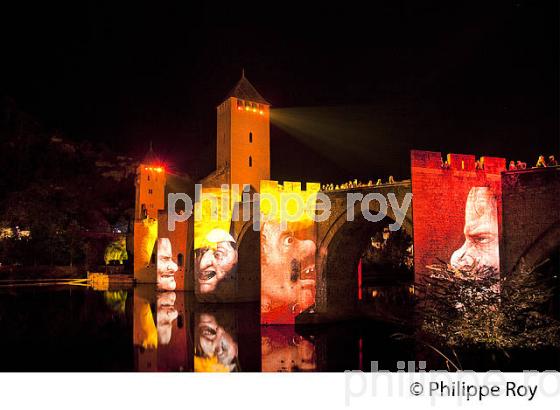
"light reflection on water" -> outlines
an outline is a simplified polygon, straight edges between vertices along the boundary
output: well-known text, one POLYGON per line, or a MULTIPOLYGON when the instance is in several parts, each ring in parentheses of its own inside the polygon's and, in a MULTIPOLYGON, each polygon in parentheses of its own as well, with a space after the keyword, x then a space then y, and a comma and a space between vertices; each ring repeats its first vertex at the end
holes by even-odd
MULTIPOLYGON (((320 371, 369 370, 371 361, 378 361, 381 369, 396 370, 397 362, 427 360, 427 369, 446 369, 443 361, 412 339, 395 340, 394 333, 412 333, 412 329, 377 321, 359 321, 309 326, 260 326, 258 303, 224 304, 197 304, 192 293, 178 292, 158 292, 150 286, 102 291, 76 287, 58 286, 36 288, 32 287, 4 289, 0 290, 0 371, 216 371, 231 372, 320 371)), ((397 306, 404 311, 413 309, 411 298, 414 292, 410 285, 364 288, 364 304, 382 313, 397 306)), ((488 363, 489 368, 496 367, 494 363, 488 363)))

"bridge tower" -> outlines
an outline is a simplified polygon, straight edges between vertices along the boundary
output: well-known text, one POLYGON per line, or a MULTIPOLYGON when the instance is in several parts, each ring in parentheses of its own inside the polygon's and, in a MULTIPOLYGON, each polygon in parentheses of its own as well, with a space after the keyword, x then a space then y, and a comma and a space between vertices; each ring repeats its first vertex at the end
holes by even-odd
POLYGON ((165 209, 165 197, 166 175, 164 165, 154 152, 150 143, 150 149, 137 168, 135 185, 136 191, 134 226, 134 277, 138 282, 155 283, 156 277, 154 259, 155 255, 154 248, 158 234, 158 211, 165 209))
POLYGON ((163 210, 165 206, 165 191, 166 177, 164 165, 154 152, 151 144, 148 152, 137 168, 135 185, 136 189, 135 214, 135 221, 139 221, 146 218, 157 219, 159 210, 163 210))
POLYGON ((260 187, 260 180, 270 180, 270 105, 259 93, 248 80, 243 71, 241 78, 217 108, 217 173, 223 172, 220 183, 239 184, 241 190, 245 184, 249 184, 252 191, 258 191, 260 187))

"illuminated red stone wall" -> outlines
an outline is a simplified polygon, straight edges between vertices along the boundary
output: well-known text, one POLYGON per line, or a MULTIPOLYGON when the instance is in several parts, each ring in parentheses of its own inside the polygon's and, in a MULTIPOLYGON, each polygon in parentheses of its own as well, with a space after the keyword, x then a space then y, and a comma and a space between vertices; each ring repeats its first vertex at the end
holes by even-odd
POLYGON ((421 151, 413 150, 411 154, 411 167, 413 203, 414 249, 415 274, 417 279, 428 271, 427 265, 436 264, 441 260, 448 263, 453 253, 465 243, 464 229, 466 202, 472 187, 488 187, 495 197, 497 209, 498 234, 501 238, 501 172, 505 170, 505 158, 481 157, 485 169, 476 169, 474 155, 449 154, 447 158, 449 167, 442 167, 442 156, 440 152, 421 151))

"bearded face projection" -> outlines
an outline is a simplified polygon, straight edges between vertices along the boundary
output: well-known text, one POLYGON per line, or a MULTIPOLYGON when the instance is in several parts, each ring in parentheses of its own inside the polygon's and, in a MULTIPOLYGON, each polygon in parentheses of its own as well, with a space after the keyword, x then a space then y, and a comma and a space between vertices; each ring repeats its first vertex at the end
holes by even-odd
POLYGON ((494 157, 481 157, 477 160, 476 155, 451 153, 447 155, 445 163, 440 152, 411 150, 411 165, 412 213, 414 229, 414 262, 415 280, 422 281, 422 277, 429 277, 444 269, 454 271, 455 276, 469 276, 474 279, 479 279, 500 274, 500 253, 502 205, 502 173, 505 168, 506 162, 504 158, 494 157))
POLYGON ((237 268, 238 256, 236 243, 232 236, 224 230, 218 228, 210 231, 206 236, 205 241, 205 245, 195 250, 195 276, 197 289, 200 294, 210 294, 215 292, 222 281, 233 277, 237 268))
POLYGON ((316 247, 312 225, 305 223, 292 222, 283 227, 279 221, 270 221, 264 223, 261 229, 261 312, 264 323, 293 323, 296 316, 314 304, 315 298, 315 259, 316 247))
POLYGON ((172 245, 169 238, 161 238, 157 240, 157 260, 156 264, 157 276, 157 289, 162 290, 171 291, 176 289, 177 285, 175 278, 175 275, 178 269, 177 265, 173 259, 172 245))
POLYGON ((467 272, 476 272, 477 270, 490 268, 495 272, 499 272, 499 243, 498 226, 497 203, 495 196, 489 187, 472 187, 466 200, 465 215, 464 234, 465 240, 462 246, 454 252, 451 257, 450 264, 456 269, 467 272))
POLYGON ((261 324, 293 324, 297 316, 315 304, 316 275, 315 270, 316 243, 315 224, 311 216, 315 209, 316 194, 319 188, 318 184, 307 184, 307 191, 301 191, 299 183, 285 183, 283 187, 274 181, 261 181, 261 285, 261 324))
POLYGON ((238 254, 238 247, 232 233, 232 195, 229 190, 223 188, 202 188, 199 201, 195 204, 194 247, 194 277, 195 293, 199 300, 207 302, 219 302, 232 300, 236 297, 238 254))

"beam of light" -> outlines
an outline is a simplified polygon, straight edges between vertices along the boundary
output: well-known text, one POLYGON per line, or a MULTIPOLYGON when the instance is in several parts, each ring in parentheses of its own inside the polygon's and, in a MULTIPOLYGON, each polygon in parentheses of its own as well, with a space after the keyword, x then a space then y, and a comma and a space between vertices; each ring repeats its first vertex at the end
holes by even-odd
POLYGON ((296 107, 271 109, 270 117, 271 123, 320 153, 327 158, 347 169, 355 169, 356 161, 366 161, 370 164, 390 166, 390 160, 399 156, 407 147, 401 135, 396 134, 396 125, 403 113, 387 114, 387 110, 378 109, 374 106, 326 106, 322 107, 296 107))

